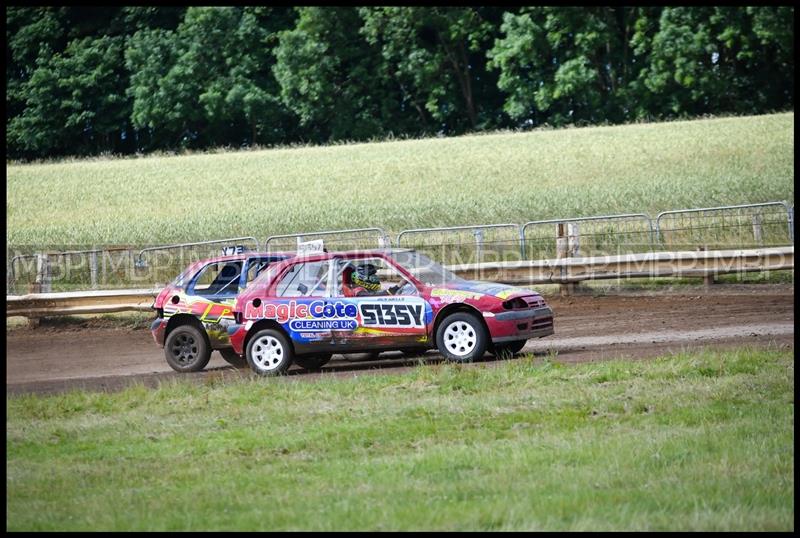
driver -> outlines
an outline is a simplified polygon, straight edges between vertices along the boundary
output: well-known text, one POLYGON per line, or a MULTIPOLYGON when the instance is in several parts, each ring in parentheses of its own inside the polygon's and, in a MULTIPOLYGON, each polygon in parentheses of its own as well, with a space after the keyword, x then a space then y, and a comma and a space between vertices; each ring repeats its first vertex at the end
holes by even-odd
POLYGON ((401 287, 400 285, 393 286, 387 290, 381 290, 381 285, 375 265, 368 263, 364 263, 354 268, 349 266, 343 270, 343 294, 348 297, 371 296, 395 295, 401 287))

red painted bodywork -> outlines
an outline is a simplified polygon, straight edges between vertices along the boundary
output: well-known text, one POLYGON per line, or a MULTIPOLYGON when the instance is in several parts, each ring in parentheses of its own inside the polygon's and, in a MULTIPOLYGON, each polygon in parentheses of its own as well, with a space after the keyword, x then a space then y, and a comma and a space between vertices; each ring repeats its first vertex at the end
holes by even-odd
MULTIPOLYGON (((440 286, 428 286, 418 280, 404 267, 391 258, 385 250, 323 253, 294 258, 273 264, 270 279, 258 278, 237 299, 233 310, 238 323, 229 328, 230 341, 235 353, 244 354, 247 338, 255 322, 260 321, 258 317, 246 318, 246 306, 257 299, 264 304, 286 302, 286 297, 276 297, 275 287, 288 268, 297 263, 322 261, 337 257, 350 260, 380 257, 394 267, 416 286, 419 297, 429 304, 432 314, 426 324, 424 344, 420 339, 420 347, 434 347, 436 323, 455 305, 477 314, 485 323, 493 343, 502 343, 546 336, 554 333, 552 312, 539 293, 534 291, 497 284, 471 281, 440 286), (517 298, 525 299, 525 308, 508 309, 502 304, 517 298), (493 288, 497 293, 486 293, 493 288)), ((363 348, 349 348, 343 351, 378 349, 392 349, 392 336, 376 338, 363 338, 363 348)), ((293 344, 297 353, 310 353, 321 345, 317 343, 299 342, 293 339, 293 344)), ((409 346, 406 341, 394 348, 409 346)), ((319 351, 336 351, 334 348, 319 351)), ((394 336, 399 337, 403 334, 399 332, 394 336)))

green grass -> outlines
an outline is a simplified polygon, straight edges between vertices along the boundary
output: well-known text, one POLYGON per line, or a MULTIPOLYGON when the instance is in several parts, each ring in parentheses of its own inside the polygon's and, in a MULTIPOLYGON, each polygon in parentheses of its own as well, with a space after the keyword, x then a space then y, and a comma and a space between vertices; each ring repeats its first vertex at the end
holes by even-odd
POLYGON ((64 395, 7 397, 7 530, 752 530, 794 530, 794 351, 742 348, 734 351, 683 353, 648 361, 615 361, 564 366, 549 358, 519 358, 494 366, 426 365, 402 375, 369 375, 347 380, 326 378, 313 382, 288 378, 229 381, 210 378, 206 385, 177 381, 153 390, 138 386, 116 393, 72 392, 64 395))
POLYGON ((254 235, 261 241, 268 235, 316 230, 379 226, 393 233, 410 228, 538 220, 550 218, 641 212, 654 216, 661 210, 794 199, 794 113, 772 115, 468 136, 464 137, 207 154, 120 159, 98 159, 42 164, 7 164, 7 243, 12 246, 155 244, 254 235))

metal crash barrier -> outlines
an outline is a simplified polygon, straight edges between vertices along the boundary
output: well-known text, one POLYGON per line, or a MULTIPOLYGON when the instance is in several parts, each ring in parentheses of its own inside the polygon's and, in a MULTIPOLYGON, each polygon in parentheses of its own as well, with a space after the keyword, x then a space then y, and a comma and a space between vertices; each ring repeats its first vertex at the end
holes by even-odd
MULTIPOLYGON (((409 229, 400 231, 396 237, 397 246, 420 250, 442 264, 460 264, 555 259, 568 259, 665 251, 707 251, 737 248, 761 248, 793 245, 793 206, 784 201, 773 202, 663 211, 654 219, 643 213, 622 214, 528 221, 521 225, 509 223, 409 229)), ((118 288, 154 285, 170 281, 191 262, 222 253, 211 251, 210 247, 225 244, 234 249, 259 249, 260 243, 254 236, 239 237, 147 247, 139 250, 136 257, 132 246, 97 248, 56 252, 14 252, 7 246, 7 289, 17 293, 46 293, 58 289, 64 290, 118 288)), ((379 227, 309 232, 269 236, 263 244, 266 251, 296 251, 300 242, 322 239, 328 250, 391 248, 392 242, 385 230, 379 227)), ((562 264, 559 269, 566 276, 566 266, 562 264)))
MULTIPOLYGON (((712 277, 723 274, 786 270, 793 270, 794 246, 787 247, 740 250, 657 252, 585 258, 561 258, 534 261, 528 260, 452 265, 446 267, 463 278, 521 285, 544 284, 567 284, 589 280, 654 277, 712 277)), ((33 318, 67 314, 81 314, 149 310, 159 289, 140 290, 115 290, 61 293, 43 293, 18 296, 7 296, 7 316, 24 316, 33 318)))

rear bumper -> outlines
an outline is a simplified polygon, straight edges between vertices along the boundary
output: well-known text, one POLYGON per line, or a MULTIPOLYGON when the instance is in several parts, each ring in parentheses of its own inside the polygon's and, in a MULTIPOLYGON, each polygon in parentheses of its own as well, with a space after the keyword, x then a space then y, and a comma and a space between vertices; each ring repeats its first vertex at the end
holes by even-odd
POLYGON ((227 332, 231 346, 236 353, 240 355, 244 355, 244 343, 247 332, 246 324, 232 324, 227 326, 227 332))
POLYGON ((168 322, 165 318, 156 318, 151 324, 150 330, 154 340, 157 345, 163 348, 164 347, 166 327, 168 322))
POLYGON ((542 337, 554 334, 553 310, 547 306, 531 309, 523 309, 499 313, 490 316, 485 313, 484 318, 488 325, 493 343, 501 343, 542 337))

